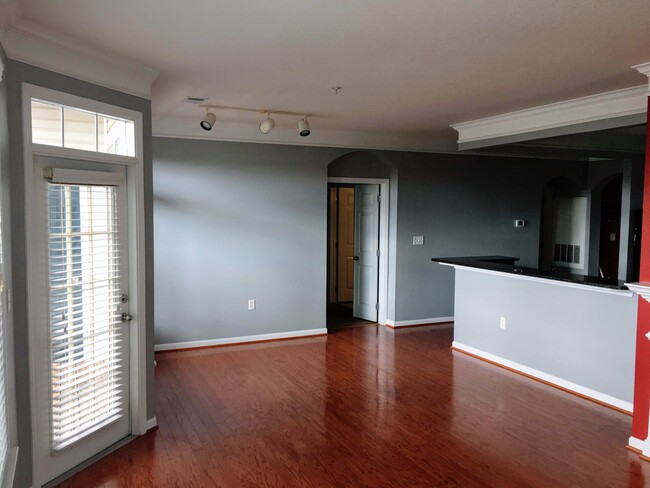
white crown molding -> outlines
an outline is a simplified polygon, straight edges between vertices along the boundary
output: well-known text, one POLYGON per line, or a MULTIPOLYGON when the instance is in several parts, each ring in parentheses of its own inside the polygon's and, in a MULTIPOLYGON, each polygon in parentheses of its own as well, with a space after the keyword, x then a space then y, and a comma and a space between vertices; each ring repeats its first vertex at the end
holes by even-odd
POLYGON ((302 137, 298 135, 297 127, 276 126, 270 134, 262 134, 255 123, 231 122, 217 122, 211 131, 205 131, 198 125, 204 112, 197 112, 196 118, 176 117, 153 117, 153 136, 157 137, 235 142, 327 147, 367 150, 384 150, 435 153, 457 153, 456 144, 433 140, 425 135, 396 134, 330 130, 319 129, 317 119, 310 119, 311 133, 310 137, 302 137))
POLYGON ((625 285, 633 292, 637 294, 645 300, 650 302, 650 283, 645 283, 639 282, 641 283, 625 283, 625 285))
POLYGON ((640 73, 648 77, 648 94, 650 97, 650 62, 646 63, 633 66, 631 67, 636 70, 640 73))
POLYGON ((458 144, 494 139, 598 121, 607 119, 640 114, 647 112, 647 86, 643 85, 546 105, 536 107, 500 115, 451 125, 459 133, 458 144))
POLYGON ((79 42, 51 31, 31 22, 23 21, 3 33, 1 41, 8 58, 53 71, 119 91, 151 100, 151 86, 160 73, 137 63, 90 48, 81 46, 79 42))

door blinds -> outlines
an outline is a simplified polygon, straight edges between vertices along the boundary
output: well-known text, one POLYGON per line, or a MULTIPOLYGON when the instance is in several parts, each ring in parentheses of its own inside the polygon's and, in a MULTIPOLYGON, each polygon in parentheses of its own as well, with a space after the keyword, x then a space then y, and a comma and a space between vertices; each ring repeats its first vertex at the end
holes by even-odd
POLYGON ((112 186, 47 183, 48 214, 49 294, 49 328, 51 408, 50 440, 53 453, 60 451, 124 416, 126 411, 124 403, 125 372, 120 356, 127 353, 121 343, 125 332, 121 324, 120 231, 117 208, 116 189, 112 186))

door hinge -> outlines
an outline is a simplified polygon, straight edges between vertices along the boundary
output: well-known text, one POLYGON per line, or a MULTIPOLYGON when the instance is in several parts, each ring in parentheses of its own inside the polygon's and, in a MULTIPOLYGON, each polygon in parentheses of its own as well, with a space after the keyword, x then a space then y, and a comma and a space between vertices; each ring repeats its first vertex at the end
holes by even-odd
POLYGON ((376 252, 376 256, 379 257, 380 257, 380 250, 377 250, 376 252))
POLYGON ((377 195, 377 202, 380 203, 381 203, 382 199, 381 200, 381 195, 377 195))
POLYGON ((378 303, 376 303, 375 309, 378 311, 380 308, 380 304, 378 303))

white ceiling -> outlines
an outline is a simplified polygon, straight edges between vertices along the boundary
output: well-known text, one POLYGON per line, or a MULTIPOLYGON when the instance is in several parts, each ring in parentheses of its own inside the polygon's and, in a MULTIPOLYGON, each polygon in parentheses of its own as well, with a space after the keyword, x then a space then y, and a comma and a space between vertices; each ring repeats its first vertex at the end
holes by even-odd
MULTIPOLYGON (((84 0, 18 0, 23 18, 77 40, 80 44, 139 62, 160 72, 152 93, 155 125, 168 128, 185 124, 196 131, 200 110, 180 102, 187 96, 209 97, 211 103, 314 113, 311 140, 318 143, 318 133, 338 134, 346 145, 371 145, 370 139, 389 141, 391 146, 425 149, 450 148, 457 135, 448 125, 530 107, 641 84, 648 80, 630 67, 650 60, 650 1, 556 0, 273 0, 114 0, 99 2, 84 0), (337 96, 331 91, 334 85, 343 87, 337 96)), ((209 135, 218 139, 219 125, 234 138, 243 131, 251 130, 251 140, 262 137, 269 142, 293 136, 297 120, 276 116, 277 128, 265 137, 256 133, 256 114, 218 113, 219 123, 209 135)))

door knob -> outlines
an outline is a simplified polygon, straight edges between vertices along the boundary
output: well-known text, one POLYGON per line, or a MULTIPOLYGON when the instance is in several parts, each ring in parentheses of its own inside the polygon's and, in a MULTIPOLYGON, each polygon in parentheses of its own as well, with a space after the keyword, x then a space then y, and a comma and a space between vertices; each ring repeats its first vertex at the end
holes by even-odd
POLYGON ((131 314, 124 312, 126 313, 122 313, 121 317, 121 321, 124 322, 129 322, 133 320, 133 316, 131 314))
POLYGON ((354 256, 353 259, 355 261, 359 261, 359 256, 354 256))

